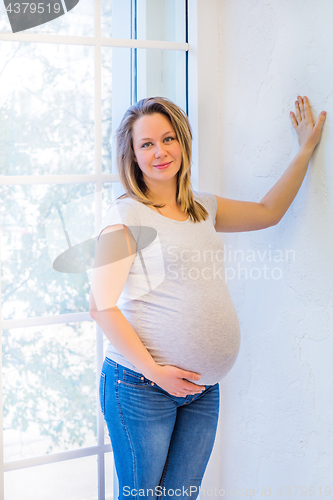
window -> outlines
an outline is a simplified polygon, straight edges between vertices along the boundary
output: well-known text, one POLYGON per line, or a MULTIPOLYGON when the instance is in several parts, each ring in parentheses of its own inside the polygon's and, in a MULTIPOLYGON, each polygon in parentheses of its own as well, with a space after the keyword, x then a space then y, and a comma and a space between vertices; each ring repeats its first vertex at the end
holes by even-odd
POLYGON ((1 239, 0 274, 3 381, 3 410, 4 490, 6 500, 68 500, 112 498, 117 485, 112 474, 113 463, 109 439, 99 407, 98 394, 99 375, 105 348, 103 334, 91 320, 88 310, 90 284, 86 272, 60 273, 53 270, 53 261, 61 251, 89 238, 94 234, 109 204, 123 192, 116 169, 114 133, 124 112, 131 103, 150 95, 167 96, 187 111, 187 2, 183 0, 81 0, 72 10, 46 24, 13 34, 2 2, 0 6, 0 151, 0 235, 1 239))

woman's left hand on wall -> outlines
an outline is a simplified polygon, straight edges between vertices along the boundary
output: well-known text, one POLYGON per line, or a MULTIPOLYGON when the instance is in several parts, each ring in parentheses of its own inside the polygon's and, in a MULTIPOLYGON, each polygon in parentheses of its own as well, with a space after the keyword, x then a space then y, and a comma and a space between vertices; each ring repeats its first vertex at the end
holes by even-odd
POLYGON ((290 114, 292 123, 297 134, 300 147, 309 150, 313 150, 319 142, 321 138, 322 128, 326 118, 326 112, 324 111, 319 114, 317 121, 314 125, 314 123, 307 96, 302 97, 298 95, 298 100, 295 101, 296 115, 292 112, 290 114))

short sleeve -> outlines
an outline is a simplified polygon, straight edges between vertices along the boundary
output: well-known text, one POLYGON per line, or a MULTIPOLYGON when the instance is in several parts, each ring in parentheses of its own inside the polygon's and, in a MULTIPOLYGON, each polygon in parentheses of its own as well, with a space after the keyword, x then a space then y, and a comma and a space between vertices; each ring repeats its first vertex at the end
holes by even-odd
POLYGON ((215 195, 209 192, 201 191, 193 191, 193 194, 198 196, 194 196, 197 197, 197 201, 203 205, 209 213, 210 216, 214 226, 215 226, 216 221, 217 205, 217 200, 215 195))
POLYGON ((108 210, 99 227, 97 236, 99 237, 101 233, 106 227, 117 224, 123 224, 129 228, 136 242, 137 242, 140 234, 140 218, 139 214, 136 209, 131 203, 125 200, 115 200, 110 206, 108 210))

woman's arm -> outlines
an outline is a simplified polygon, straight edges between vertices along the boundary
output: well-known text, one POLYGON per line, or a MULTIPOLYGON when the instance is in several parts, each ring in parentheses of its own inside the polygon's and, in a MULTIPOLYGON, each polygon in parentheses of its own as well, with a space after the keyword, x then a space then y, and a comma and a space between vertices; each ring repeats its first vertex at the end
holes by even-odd
POLYGON ((314 126, 308 100, 305 96, 304 101, 300 96, 296 102, 296 116, 291 112, 292 123, 297 133, 300 146, 300 150, 287 169, 281 177, 259 203, 239 201, 216 196, 218 205, 217 209, 215 229, 219 232, 236 232, 257 230, 269 227, 278 223, 286 212, 294 199, 301 185, 306 174, 309 162, 315 147, 320 140, 322 129, 327 114, 320 114, 316 123, 314 126))
POLYGON ((97 310, 96 304, 94 298, 93 292, 91 289, 89 311, 91 316, 96 322, 112 345, 128 360, 141 371, 145 377, 155 382, 172 395, 183 395, 200 393, 206 387, 198 384, 194 384, 189 380, 197 380, 201 378, 197 373, 184 370, 174 366, 166 365, 158 365, 154 360, 129 322, 117 306, 102 310, 97 310))
POLYGON ((156 363, 131 325, 117 306, 98 311, 97 309, 92 290, 91 289, 90 300, 90 305, 89 309, 90 315, 96 322, 107 338, 121 354, 139 369, 142 373, 147 374, 147 378, 150 378, 157 368, 156 363))
POLYGON ((125 285, 136 254, 136 242, 133 236, 126 226, 119 224, 110 226, 104 229, 97 243, 91 288, 89 309, 90 315, 96 322, 109 340, 121 354, 144 373, 150 373, 156 369, 156 363, 128 321, 116 305, 118 300, 125 285))
POLYGON ((129 272, 134 260, 137 249, 136 242, 133 236, 126 226, 120 224, 107 227, 102 233, 97 243, 91 287, 89 309, 90 315, 96 322, 112 345, 130 362, 140 370, 147 378, 152 380, 172 395, 179 394, 184 395, 200 393, 205 387, 191 382, 186 379, 199 380, 201 375, 174 366, 157 364, 130 323, 116 305, 128 278, 129 272))

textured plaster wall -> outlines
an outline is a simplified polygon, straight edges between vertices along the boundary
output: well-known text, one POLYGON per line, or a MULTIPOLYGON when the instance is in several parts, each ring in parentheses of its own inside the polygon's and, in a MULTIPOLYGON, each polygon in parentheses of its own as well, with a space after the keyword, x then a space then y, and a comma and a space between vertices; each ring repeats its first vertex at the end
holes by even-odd
POLYGON ((296 498, 302 498, 300 489, 295 497, 296 486, 301 486, 307 498, 323 498, 327 486, 333 487, 333 316, 332 312, 333 290, 333 145, 332 136, 333 104, 333 0, 222 0, 218 2, 219 24, 217 52, 220 82, 217 103, 219 107, 219 147, 216 164, 212 166, 217 184, 204 187, 221 196, 248 201, 259 201, 280 177, 300 148, 289 117, 298 94, 308 96, 315 120, 322 109, 328 111, 322 138, 312 157, 307 175, 295 200, 287 213, 277 226, 254 232, 220 234, 232 259, 225 263, 230 277, 228 284, 241 324, 241 346, 239 356, 232 370, 221 383, 221 412, 218 437, 213 456, 218 473, 207 482, 207 475, 202 486, 223 488, 226 495, 250 498, 282 498, 290 493, 296 498), (254 496, 247 491, 255 488, 254 496), (238 265, 244 268, 238 275, 238 265), (310 485, 316 495, 310 495, 310 485))

